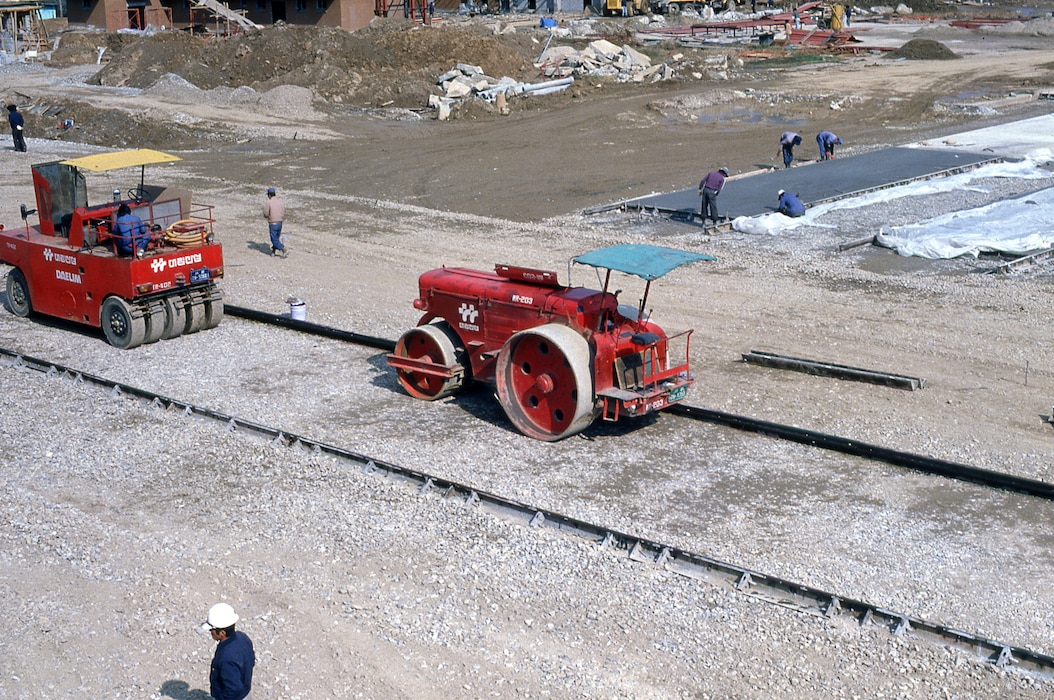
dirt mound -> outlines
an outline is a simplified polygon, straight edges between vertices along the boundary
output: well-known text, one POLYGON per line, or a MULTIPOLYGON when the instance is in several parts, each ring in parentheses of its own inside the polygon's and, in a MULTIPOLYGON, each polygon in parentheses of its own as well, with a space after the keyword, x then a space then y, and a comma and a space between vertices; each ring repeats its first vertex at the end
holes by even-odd
POLYGON ((135 35, 97 31, 64 31, 59 36, 59 44, 57 49, 52 52, 50 60, 51 65, 62 66, 96 63, 99 59, 99 50, 104 49, 102 61, 107 62, 113 54, 119 53, 124 46, 137 40, 135 35))
POLYGON ((927 60, 947 60, 960 58, 958 55, 939 42, 927 39, 911 39, 898 49, 890 53, 886 57, 892 59, 927 60))
MULTIPOLYGON (((278 25, 235 37, 205 39, 182 32, 165 32, 118 43, 110 60, 91 80, 92 84, 148 88, 166 74, 176 75, 201 89, 248 86, 261 93, 282 85, 295 85, 307 88, 318 97, 332 102, 365 105, 391 104, 407 107, 423 107, 437 76, 461 62, 481 66, 489 74, 520 77, 532 68, 525 54, 473 29, 422 28, 409 23, 387 22, 354 34, 339 29, 278 25)), ((74 55, 76 47, 71 45, 68 56, 74 55)))

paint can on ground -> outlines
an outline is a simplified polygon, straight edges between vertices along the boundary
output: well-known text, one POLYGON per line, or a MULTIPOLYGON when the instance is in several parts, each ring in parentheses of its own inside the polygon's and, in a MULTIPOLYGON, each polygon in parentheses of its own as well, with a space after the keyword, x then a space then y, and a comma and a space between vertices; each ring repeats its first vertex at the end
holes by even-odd
POLYGON ((290 306, 290 316, 293 320, 304 321, 306 320, 306 303, 298 298, 290 297, 287 301, 290 306))

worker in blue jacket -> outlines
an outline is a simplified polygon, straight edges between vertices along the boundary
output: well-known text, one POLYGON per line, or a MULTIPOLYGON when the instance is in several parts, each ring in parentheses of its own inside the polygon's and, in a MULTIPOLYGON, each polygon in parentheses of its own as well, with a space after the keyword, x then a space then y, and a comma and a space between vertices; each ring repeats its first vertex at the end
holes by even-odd
POLYGON ((114 226, 114 233, 119 254, 130 256, 135 252, 139 257, 149 242, 149 236, 145 225, 139 217, 131 213, 130 208, 125 202, 119 206, 114 226))
POLYGON ((818 133, 816 138, 820 153, 820 160, 825 160, 834 159, 835 155, 835 145, 842 145, 842 139, 829 131, 825 130, 818 133))
POLYGON ((252 641, 245 633, 236 630, 235 625, 239 617, 228 603, 219 603, 210 608, 206 623, 202 624, 202 629, 209 632, 214 640, 218 642, 210 670, 210 695, 217 700, 242 700, 250 695, 255 658, 252 641))
POLYGON ((9 122, 12 132, 14 150, 26 153, 27 149, 24 134, 24 117, 19 113, 15 104, 8 104, 7 108, 9 112, 9 122))
POLYGON ((781 189, 778 193, 778 212, 787 216, 796 218, 803 216, 806 210, 805 206, 801 200, 795 195, 781 189))

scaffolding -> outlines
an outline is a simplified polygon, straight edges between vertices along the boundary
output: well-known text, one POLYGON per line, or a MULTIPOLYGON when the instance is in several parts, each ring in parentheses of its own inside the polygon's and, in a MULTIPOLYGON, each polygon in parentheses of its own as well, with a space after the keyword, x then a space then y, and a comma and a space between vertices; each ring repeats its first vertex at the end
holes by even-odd
POLYGON ((48 36, 40 15, 41 6, 36 4, 18 3, 0 3, 0 48, 6 53, 15 56, 45 52, 48 48, 48 36))
POLYGON ((427 25, 431 25, 434 12, 434 0, 375 0, 375 7, 374 12, 375 16, 386 17, 390 15, 397 14, 400 10, 405 18, 427 25))

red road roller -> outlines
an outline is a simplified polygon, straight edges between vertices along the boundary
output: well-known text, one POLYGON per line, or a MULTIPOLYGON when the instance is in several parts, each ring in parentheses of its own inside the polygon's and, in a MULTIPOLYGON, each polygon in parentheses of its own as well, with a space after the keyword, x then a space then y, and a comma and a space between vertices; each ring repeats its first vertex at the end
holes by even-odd
POLYGON ((148 149, 134 149, 32 165, 32 178, 38 208, 21 207, 23 226, 0 231, 0 262, 13 266, 6 276, 7 305, 14 314, 24 317, 37 313, 101 328, 110 345, 125 349, 217 326, 223 318, 223 301, 216 280, 224 275, 222 247, 214 241, 212 207, 193 203, 190 191, 161 184, 147 184, 144 180, 145 166, 179 161, 179 157, 148 149), (124 191, 114 190, 90 205, 84 172, 103 172, 123 168, 139 168, 139 178, 124 191), (28 216, 36 212, 39 224, 31 227, 28 216))
POLYGON ((552 442, 579 433, 599 418, 609 421, 642 416, 683 400, 693 382, 688 357, 691 329, 668 336, 645 312, 651 282, 682 265, 716 258, 658 246, 630 244, 599 249, 574 258, 571 263, 595 267, 603 277, 603 290, 560 285, 555 272, 498 264, 493 272, 444 267, 424 273, 419 280, 420 295, 413 305, 424 313, 417 326, 403 335, 386 361, 396 370, 400 385, 414 397, 432 401, 452 395, 473 381, 496 384, 497 396, 511 422, 526 436, 552 442), (608 291, 613 271, 645 279, 645 292, 636 306, 619 304, 619 291, 608 291))

